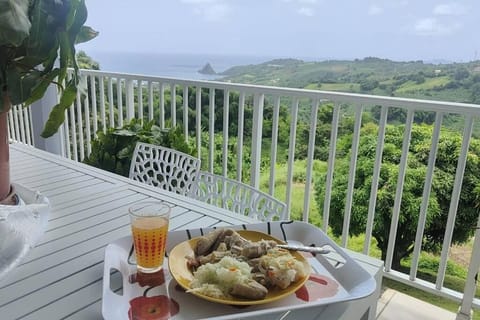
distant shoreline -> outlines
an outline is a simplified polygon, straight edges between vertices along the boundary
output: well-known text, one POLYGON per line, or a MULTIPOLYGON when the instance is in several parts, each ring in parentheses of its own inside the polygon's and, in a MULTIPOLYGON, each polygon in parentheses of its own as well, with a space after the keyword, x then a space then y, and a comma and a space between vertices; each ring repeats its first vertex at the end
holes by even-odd
POLYGON ((219 79, 223 77, 222 73, 229 68, 236 66, 242 66, 252 64, 257 64, 268 61, 276 58, 272 57, 238 56, 218 55, 172 54, 147 53, 95 52, 86 52, 91 58, 99 63, 102 71, 129 73, 132 74, 140 74, 163 77, 181 78, 203 80, 210 80, 219 79), (215 75, 207 75, 197 72, 209 62, 216 73, 215 75))
MULTIPOLYGON (((112 52, 99 52, 93 51, 86 53, 99 63, 102 71, 145 75, 169 78, 177 78, 195 80, 220 80, 226 76, 225 71, 234 67, 242 67, 250 65, 256 65, 275 60, 298 60, 306 62, 348 61, 363 60, 359 59, 348 60, 346 59, 335 59, 293 58, 257 56, 245 55, 195 54, 174 54, 152 53, 112 52), (203 74, 199 72, 206 63, 210 63, 216 74, 203 74)), ((422 63, 438 65, 448 64, 446 60, 438 60, 424 61, 422 63)), ((388 60, 394 62, 417 62, 422 60, 412 61, 398 61, 379 58, 374 59, 388 60)))

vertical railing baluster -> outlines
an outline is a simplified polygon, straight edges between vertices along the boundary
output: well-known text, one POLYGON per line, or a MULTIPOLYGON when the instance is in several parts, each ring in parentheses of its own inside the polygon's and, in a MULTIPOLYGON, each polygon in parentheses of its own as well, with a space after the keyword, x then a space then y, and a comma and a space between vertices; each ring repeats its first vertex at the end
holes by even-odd
POLYGON ((65 156, 69 159, 71 159, 70 137, 70 133, 69 114, 69 109, 65 109, 65 120, 63 126, 64 124, 65 140, 65 156))
POLYGON ((8 135, 9 139, 14 140, 15 140, 15 135, 14 133, 15 127, 13 119, 13 108, 11 108, 8 112, 8 118, 9 126, 8 135))
POLYGON ((70 106, 69 111, 71 127, 71 134, 70 134, 72 141, 72 146, 73 160, 78 161, 78 154, 77 133, 77 128, 75 120, 75 113, 76 107, 75 109, 76 102, 75 102, 70 106))
POLYGON ((148 81, 148 119, 149 121, 153 120, 154 116, 153 97, 153 83, 152 81, 148 81))
POLYGON ((402 153, 399 166, 399 172, 396 187, 396 191, 392 216, 390 227, 389 237, 387 249, 385 265, 385 269, 388 273, 391 269, 395 247, 396 237, 398 228, 398 224, 402 199, 404 182, 406 173, 408 157, 414 113, 413 110, 408 110, 405 128, 404 137, 402 145, 402 153))
POLYGON ((196 137, 197 153, 197 157, 201 159, 201 145, 202 137, 201 118, 201 110, 202 106, 201 104, 202 100, 201 99, 202 95, 200 86, 197 86, 196 89, 196 137))
POLYGON ((25 130, 26 130, 27 144, 29 145, 33 145, 32 141, 31 118, 30 113, 31 107, 32 106, 27 106, 29 107, 23 108, 24 114, 24 119, 26 119, 25 130))
POLYGON ((188 118, 189 114, 188 97, 188 87, 186 84, 183 88, 183 118, 184 132, 185 140, 188 141, 189 139, 189 133, 188 118))
POLYGON ((176 127, 177 122, 176 117, 176 87, 175 83, 171 83, 170 85, 171 103, 171 117, 172 127, 176 127))
POLYGON ((309 218, 310 204, 312 183, 313 177, 312 177, 314 157, 315 147, 315 140, 317 123, 319 104, 319 100, 315 99, 312 103, 312 108, 310 122, 309 138, 307 159, 306 176, 304 200, 302 219, 305 222, 309 222, 309 218))
POLYGON ((439 112, 436 115, 434 128, 428 163, 422 198, 422 200, 417 227, 415 242, 410 271, 410 280, 414 281, 416 278, 424 234, 424 230, 426 222, 427 212, 430 196, 437 152, 443 116, 443 113, 439 112))
POLYGON ((26 142, 25 131, 24 125, 23 112, 23 108, 20 106, 18 114, 19 123, 20 135, 21 142, 24 143, 26 142))
POLYGON ((132 79, 126 79, 126 84, 125 82, 126 90, 126 116, 126 120, 128 123, 135 117, 134 98, 134 84, 132 79))
POLYGON ((252 127, 252 139, 251 172, 251 185, 255 188, 259 188, 260 174, 261 150, 262 139, 263 119, 264 97, 264 93, 256 93, 254 96, 254 103, 252 127))
POLYGON ((9 138, 15 141, 17 140, 15 132, 16 128, 14 118, 14 114, 13 112, 14 108, 13 105, 9 111, 9 115, 8 120, 10 123, 10 125, 9 138))
MULTIPOLYGON (((144 121, 143 102, 143 83, 141 79, 138 79, 137 82, 137 117, 139 120, 140 118, 142 125, 144 121)), ((132 116, 135 118, 135 115, 132 116)))
POLYGON ((273 104, 273 108, 272 131, 272 138, 270 158, 270 166, 269 189, 269 194, 274 196, 275 190, 276 164, 278 145, 279 114, 280 106, 280 96, 275 96, 273 104))
POLYGON ((111 76, 109 76, 108 79, 108 95, 109 111, 109 115, 110 127, 113 128, 115 127, 115 116, 114 109, 113 90, 113 81, 111 76))
POLYGON ((297 124, 299 104, 299 98, 295 97, 292 104, 291 115, 289 149, 288 155, 287 174, 286 201, 287 209, 287 219, 291 218, 290 217, 291 207, 291 200, 293 189, 293 178, 295 155, 295 148, 296 138, 297 124))
POLYGON ((15 131, 15 139, 16 141, 20 141, 20 132, 19 127, 18 110, 19 106, 17 105, 11 108, 13 113, 13 117, 15 126, 14 125, 15 131))
POLYGON ((93 132, 93 137, 96 138, 97 136, 98 127, 97 112, 97 106, 96 85, 96 77, 93 75, 91 75, 90 80, 91 97, 92 105, 92 112, 93 132))
POLYGON ((213 173, 214 171, 214 153, 215 149, 214 142, 214 134, 215 112, 215 89, 210 87, 209 92, 209 166, 208 168, 209 172, 213 173))
POLYGON ((323 223, 322 228, 325 233, 328 231, 329 217, 330 210, 331 196, 333 181, 334 165, 335 167, 336 148, 338 129, 340 106, 337 104, 335 104, 333 111, 331 127, 330 141, 328 162, 326 179, 325 186, 325 193, 323 213, 323 223))
POLYGON ((160 83, 159 86, 159 118, 160 116, 159 123, 160 127, 162 130, 165 129, 165 109, 164 111, 165 105, 165 88, 164 83, 160 83))
POLYGON ((100 111, 102 127, 102 130, 105 134, 107 129, 106 115, 105 94, 104 77, 100 75, 99 80, 99 90, 100 98, 99 96, 100 102, 100 111))
POLYGON ((452 240, 453 232, 461 190, 464 173, 466 165, 467 158, 473 126, 473 116, 467 116, 466 118, 461 149, 458 161, 453 189, 450 204, 446 227, 442 249, 440 262, 436 280, 436 287, 438 290, 442 290, 447 265, 448 255, 452 240))
POLYGON ((123 127, 124 118, 123 115, 123 95, 122 84, 122 80, 121 78, 117 78, 117 103, 118 117, 118 121, 119 127, 123 127))
POLYGON ((370 250, 371 241, 374 223, 376 203, 382 161, 386 128, 387 121, 388 107, 382 105, 381 110, 380 120, 378 126, 378 133, 377 144, 374 163, 372 180, 367 218, 365 237, 363 253, 368 255, 370 250))
POLYGON ((477 277, 479 273, 480 263, 480 215, 477 222, 476 228, 470 261, 467 274, 462 302, 456 318, 456 320, 471 320, 471 314, 472 310, 473 300, 475 298, 477 286, 477 277))
POLYGON ((80 161, 83 161, 85 153, 84 148, 83 126, 83 118, 81 108, 82 107, 81 100, 80 92, 77 92, 76 103, 76 108, 77 116, 76 121, 77 119, 78 133, 79 157, 80 161))
MULTIPOLYGON (((86 150, 86 155, 89 156, 91 152, 91 127, 90 116, 89 99, 87 95, 84 100, 84 115, 85 123, 86 135, 85 133, 87 152, 86 150)), ((83 157, 81 160, 83 161, 83 157)))
POLYGON ((229 126, 229 109, 230 105, 229 98, 230 93, 226 88, 224 91, 224 95, 223 118, 223 139, 222 162, 222 175, 227 178, 228 156, 228 148, 229 126))
POLYGON ((238 121, 237 144, 237 181, 243 181, 242 177, 243 163, 243 146, 244 136, 243 138, 244 130, 244 120, 245 98, 245 92, 241 90, 239 97, 238 121))
POLYGON ((354 186, 356 173, 356 168, 360 136, 361 123, 363 110, 363 105, 356 108, 355 117, 355 121, 353 137, 349 170, 349 176, 347 188, 346 200, 344 212, 344 218, 342 232, 342 246, 346 248, 348 243, 349 230, 350 226, 351 212, 353 201, 354 186))

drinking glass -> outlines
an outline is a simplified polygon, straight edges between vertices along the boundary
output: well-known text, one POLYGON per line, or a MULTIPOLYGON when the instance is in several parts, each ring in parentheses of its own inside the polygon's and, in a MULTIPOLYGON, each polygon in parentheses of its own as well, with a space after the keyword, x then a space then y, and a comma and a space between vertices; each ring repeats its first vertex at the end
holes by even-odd
POLYGON ((162 269, 165 252, 168 230, 169 220, 171 208, 166 204, 162 202, 148 201, 150 202, 140 202, 129 208, 129 213, 131 222, 132 234, 136 257, 138 271, 145 273, 151 273, 156 272, 162 269))

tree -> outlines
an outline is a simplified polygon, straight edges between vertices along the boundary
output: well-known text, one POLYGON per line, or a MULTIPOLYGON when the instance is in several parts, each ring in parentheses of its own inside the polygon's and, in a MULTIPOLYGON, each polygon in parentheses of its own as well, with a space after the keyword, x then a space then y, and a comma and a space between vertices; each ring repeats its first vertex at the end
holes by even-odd
MULTIPOLYGON (((427 165, 433 127, 429 125, 413 125, 411 143, 400 211, 400 215, 392 264, 393 269, 399 269, 401 259, 407 257, 413 250, 424 185, 418 181, 424 181, 427 165)), ((436 249, 443 239, 448 214, 456 168, 462 137, 458 132, 445 131, 441 134, 426 223, 423 244, 426 249, 436 249)), ((386 129, 385 142, 375 212, 375 219, 372 235, 377 240, 378 246, 382 253, 382 259, 386 259, 386 253, 397 182, 401 152, 404 126, 395 126, 389 125, 386 129)), ((350 231, 353 236, 365 232, 378 129, 372 122, 362 127, 355 182, 350 231)), ((477 173, 480 162, 480 142, 472 138, 458 209, 453 238, 453 242, 464 242, 470 237, 480 211, 480 178, 477 173)), ((331 200, 330 224, 335 235, 340 235, 342 231, 346 192, 348 183, 349 155, 351 137, 345 135, 338 144, 339 154, 345 153, 347 155, 338 159, 335 165, 334 183, 331 200)), ((315 185, 317 201, 319 209, 323 208, 324 196, 324 176, 315 185)))
POLYGON ((83 51, 79 51, 76 56, 77 62, 80 69, 100 70, 100 66, 98 62, 94 60, 83 51))
POLYGON ((360 85, 360 89, 365 92, 367 91, 371 91, 378 87, 379 83, 377 80, 371 79, 363 79, 359 81, 360 85))
POLYGON ((460 81, 465 79, 469 77, 470 74, 468 70, 464 67, 460 67, 456 69, 454 73, 454 78, 456 81, 460 81))

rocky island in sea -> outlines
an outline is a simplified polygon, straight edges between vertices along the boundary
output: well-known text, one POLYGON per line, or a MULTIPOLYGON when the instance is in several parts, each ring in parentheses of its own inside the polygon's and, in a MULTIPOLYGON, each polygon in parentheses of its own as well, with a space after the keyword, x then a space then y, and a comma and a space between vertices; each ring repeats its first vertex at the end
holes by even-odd
POLYGON ((199 71, 198 69, 198 73, 202 74, 213 75, 217 74, 213 68, 210 64, 211 63, 206 63, 203 68, 202 67, 199 71))

